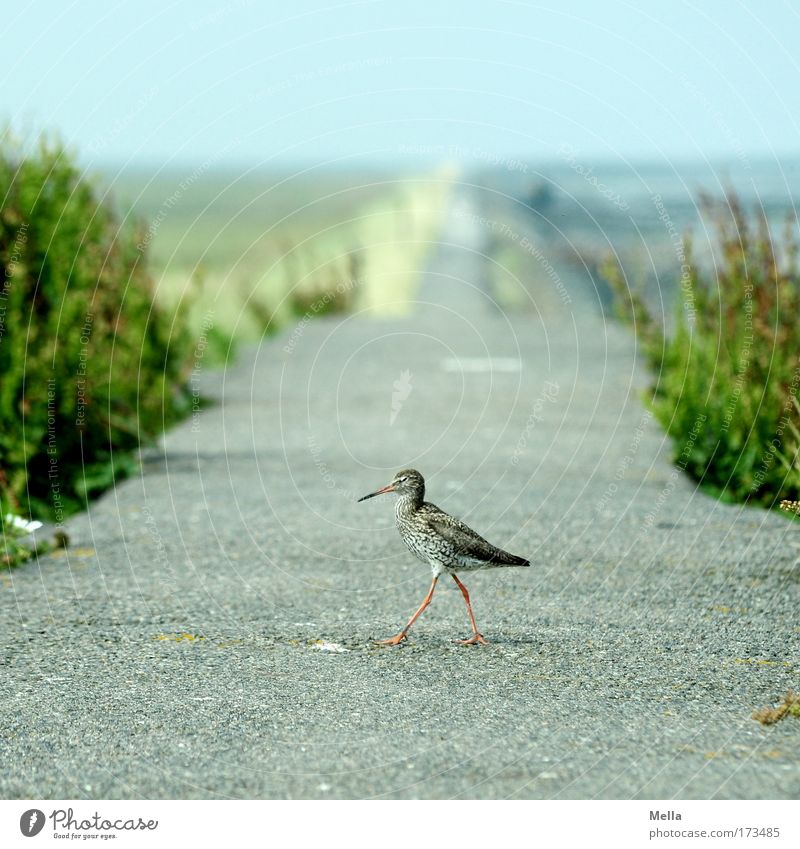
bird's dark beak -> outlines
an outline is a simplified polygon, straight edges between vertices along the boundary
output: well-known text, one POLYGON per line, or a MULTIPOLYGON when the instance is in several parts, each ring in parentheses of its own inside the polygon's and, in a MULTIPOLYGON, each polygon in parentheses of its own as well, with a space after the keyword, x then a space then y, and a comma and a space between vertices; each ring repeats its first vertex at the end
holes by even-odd
POLYGON ((374 492, 364 496, 357 501, 361 502, 381 494, 394 491, 395 487, 391 484, 390 484, 374 492))

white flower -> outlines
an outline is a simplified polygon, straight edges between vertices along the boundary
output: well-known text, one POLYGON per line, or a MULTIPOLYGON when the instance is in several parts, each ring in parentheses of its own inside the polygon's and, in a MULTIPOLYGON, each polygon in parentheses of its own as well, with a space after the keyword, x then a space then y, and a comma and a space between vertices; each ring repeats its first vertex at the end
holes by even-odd
POLYGON ((42 522, 33 520, 29 521, 19 516, 12 514, 7 514, 5 517, 5 523, 19 531, 22 531, 27 534, 32 532, 42 527, 42 522))

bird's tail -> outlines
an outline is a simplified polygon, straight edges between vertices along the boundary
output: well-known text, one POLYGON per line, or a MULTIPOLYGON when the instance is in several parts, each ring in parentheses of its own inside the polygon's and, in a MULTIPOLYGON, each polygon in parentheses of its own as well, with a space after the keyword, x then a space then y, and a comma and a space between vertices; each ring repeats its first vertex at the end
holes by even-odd
POLYGON ((531 566, 530 561, 522 557, 503 551, 501 551, 502 557, 498 557, 496 561, 499 565, 526 567, 531 566))

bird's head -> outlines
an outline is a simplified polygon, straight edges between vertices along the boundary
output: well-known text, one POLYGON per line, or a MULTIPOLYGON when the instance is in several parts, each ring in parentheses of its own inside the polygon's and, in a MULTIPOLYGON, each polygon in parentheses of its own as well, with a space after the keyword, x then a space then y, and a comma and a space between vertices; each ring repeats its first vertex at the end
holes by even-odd
POLYGON ((420 473, 413 469, 406 469, 396 473, 391 482, 386 486, 357 500, 363 501, 378 495, 390 492, 394 492, 401 496, 411 496, 415 500, 421 502, 424 497, 425 485, 424 479, 420 473))

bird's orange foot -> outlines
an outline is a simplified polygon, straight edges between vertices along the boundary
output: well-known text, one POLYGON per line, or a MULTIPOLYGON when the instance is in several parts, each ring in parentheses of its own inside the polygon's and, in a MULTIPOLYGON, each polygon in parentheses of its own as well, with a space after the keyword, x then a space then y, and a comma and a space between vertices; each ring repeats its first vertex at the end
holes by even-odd
POLYGON ((481 634, 477 633, 471 638, 464 640, 457 640, 456 643, 463 645, 470 645, 474 644, 487 645, 488 643, 481 634))
POLYGON ((383 645, 392 646, 399 645, 402 641, 406 639, 406 634, 402 632, 393 637, 383 640, 376 641, 378 645, 383 645))

